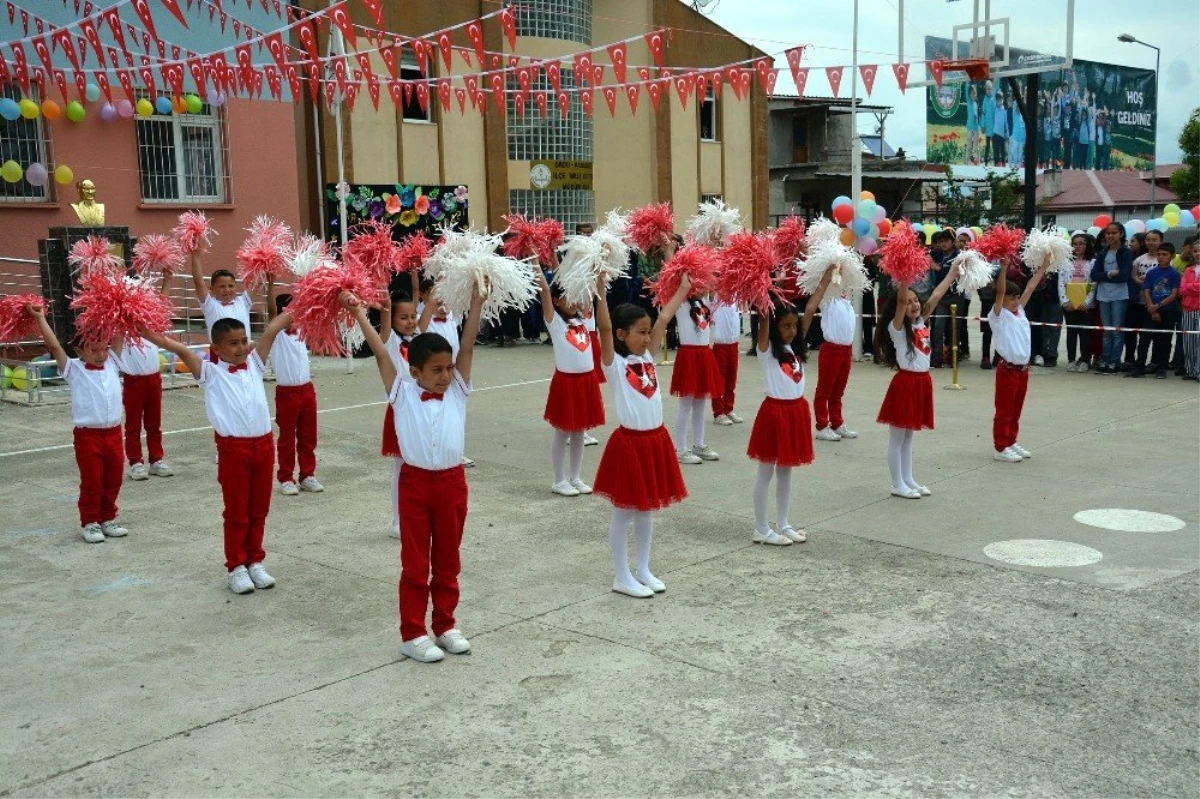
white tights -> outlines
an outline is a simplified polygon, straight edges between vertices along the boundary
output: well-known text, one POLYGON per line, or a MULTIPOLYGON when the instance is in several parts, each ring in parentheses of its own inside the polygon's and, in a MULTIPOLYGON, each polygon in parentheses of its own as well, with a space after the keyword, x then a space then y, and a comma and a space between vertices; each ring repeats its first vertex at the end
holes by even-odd
POLYGON ((616 580, 629 586, 638 581, 644 584, 653 576, 649 569, 652 532, 652 515, 648 512, 627 510, 614 507, 610 524, 610 548, 613 560, 616 580), (632 521, 634 531, 636 554, 636 581, 634 574, 630 571, 628 557, 628 530, 632 521))
POLYGON ((753 496, 756 530, 764 534, 770 529, 767 514, 767 493, 772 476, 776 477, 776 516, 778 528, 782 529, 789 526, 790 500, 790 488, 793 467, 777 467, 773 464, 759 463, 758 470, 753 496))
POLYGON ((675 422, 675 444, 680 451, 688 449, 686 434, 690 415, 693 446, 701 447, 705 446, 705 423, 708 400, 703 398, 680 397, 675 422))
POLYGON ((551 456, 555 485, 566 481, 575 482, 580 480, 585 430, 566 432, 554 428, 551 446, 551 456), (569 479, 566 471, 566 457, 568 446, 570 450, 570 472, 569 479))
POLYGON ((917 489, 920 485, 913 476, 913 462, 912 447, 914 431, 902 428, 891 426, 889 430, 888 463, 893 489, 899 491, 906 489, 917 489))
POLYGON ((399 529, 400 519, 398 507, 398 494, 400 474, 403 461, 401 457, 392 457, 393 464, 391 484, 391 496, 393 515, 393 529, 399 529))

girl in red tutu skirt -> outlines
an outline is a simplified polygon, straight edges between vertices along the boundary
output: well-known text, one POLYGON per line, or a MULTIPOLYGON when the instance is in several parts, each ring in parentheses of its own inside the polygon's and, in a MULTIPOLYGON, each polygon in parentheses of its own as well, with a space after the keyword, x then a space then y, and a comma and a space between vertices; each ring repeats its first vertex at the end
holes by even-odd
MULTIPOLYGON (((754 492, 755 527, 752 536, 753 542, 781 546, 806 542, 806 533, 789 524, 791 475, 794 467, 812 463, 814 459, 810 406, 804 396, 805 380, 803 363, 806 359, 804 332, 797 309, 785 300, 776 304, 768 317, 760 320, 755 354, 764 374, 765 397, 755 419, 747 451, 748 457, 759 462, 754 492), (767 493, 772 477, 776 478, 776 515, 778 532, 769 526, 767 514, 767 493)), ((806 313, 804 328, 811 321, 812 313, 806 313)))
POLYGON ((907 283, 901 283, 895 293, 888 297, 881 312, 881 319, 891 321, 879 326, 875 333, 875 353, 881 353, 885 363, 898 369, 891 382, 876 421, 890 426, 888 461, 892 482, 892 495, 903 498, 918 499, 931 494, 931 490, 917 482, 913 475, 912 458, 913 432, 923 429, 934 429, 934 409, 930 362, 929 332, 925 321, 958 275, 959 269, 955 265, 947 274, 923 307, 915 292, 910 290, 907 283))
POLYGON ((581 473, 585 430, 603 425, 605 421, 603 402, 594 367, 592 341, 579 308, 566 300, 558 286, 550 287, 540 269, 536 271, 540 289, 543 316, 554 352, 555 370, 548 394, 544 417, 554 429, 551 447, 551 457, 554 474, 553 492, 563 496, 573 497, 592 493, 593 489, 581 480, 581 473), (569 474, 566 465, 568 445, 570 452, 569 474))
MULTIPOLYGON (((659 350, 668 323, 690 290, 690 282, 685 275, 677 292, 665 305, 652 328, 647 310, 629 303, 618 306, 610 317, 605 302, 596 303, 597 326, 602 348, 602 364, 612 390, 619 426, 608 439, 594 483, 594 491, 612 501, 613 509, 609 532, 615 575, 612 591, 633 597, 649 598, 666 587, 649 569, 652 531, 652 512, 685 499, 687 494, 671 439, 663 424, 661 393, 652 355, 659 350), (633 524, 636 548, 636 572, 629 569, 627 534, 633 524)), ((604 297, 606 288, 601 281, 597 295, 604 297)))
MULTIPOLYGON (((380 327, 384 344, 399 376, 407 380, 412 380, 410 367, 407 359, 409 343, 417 332, 418 315, 416 303, 411 294, 401 291, 393 292, 389 300, 380 308, 380 327)), ((385 414, 382 435, 381 456, 392 458, 391 504, 393 512, 393 519, 390 534, 392 538, 400 539, 400 526, 398 502, 400 473, 403 462, 395 429, 393 408, 389 402, 385 414)))
POLYGON ((680 344, 676 354, 669 393, 680 399, 675 421, 675 435, 678 446, 677 457, 679 462, 685 464, 700 464, 704 461, 716 461, 720 456, 705 444, 706 407, 710 398, 724 396, 724 388, 720 370, 712 348, 713 314, 703 295, 693 295, 674 312, 680 344), (693 444, 690 450, 687 445, 687 432, 690 420, 693 444))

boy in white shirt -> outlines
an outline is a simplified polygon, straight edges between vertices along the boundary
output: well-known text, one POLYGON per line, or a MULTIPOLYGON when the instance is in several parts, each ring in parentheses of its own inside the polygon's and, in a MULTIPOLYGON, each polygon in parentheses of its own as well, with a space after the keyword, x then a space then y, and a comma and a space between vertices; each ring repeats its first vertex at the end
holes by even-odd
POLYGON ((1031 328, 1024 309, 1046 272, 1049 263, 1048 259, 1035 272, 1028 282, 1023 294, 1018 296, 1018 286, 1007 278, 1003 269, 999 272, 995 286, 995 302, 987 320, 992 330, 994 348, 999 357, 996 365, 993 434, 995 452, 994 459, 1003 462, 1019 462, 1026 458, 1032 457, 1032 453, 1017 443, 1020 418, 1028 388, 1029 366, 1031 351, 1031 328))
POLYGON ((119 365, 123 375, 122 392, 125 415, 125 454, 129 464, 129 475, 132 480, 139 481, 147 480, 150 476, 169 477, 174 473, 165 461, 161 428, 162 400, 162 380, 159 348, 146 341, 131 339, 122 350, 119 365), (144 426, 149 467, 143 458, 141 444, 141 431, 144 426))
MULTIPOLYGON (((190 255, 192 281, 197 298, 200 302, 209 339, 212 343, 214 323, 222 318, 232 318, 241 322, 248 335, 251 331, 250 314, 253 302, 249 293, 243 289, 239 294, 237 279, 233 272, 225 269, 216 270, 207 284, 203 275, 202 252, 198 251, 190 255)), ((216 359, 214 346, 213 359, 216 359)))
MULTIPOLYGON (((277 336, 270 356, 276 379, 275 399, 276 421, 279 428, 277 478, 281 495, 296 496, 302 491, 317 493, 324 492, 324 486, 314 477, 317 464, 315 451, 318 437, 317 408, 317 395, 312 382, 308 347, 289 327, 277 336), (299 466, 299 481, 296 480, 297 455, 299 466)), ((274 280, 267 278, 267 305, 271 321, 284 311, 293 298, 291 294, 274 294, 274 280)))

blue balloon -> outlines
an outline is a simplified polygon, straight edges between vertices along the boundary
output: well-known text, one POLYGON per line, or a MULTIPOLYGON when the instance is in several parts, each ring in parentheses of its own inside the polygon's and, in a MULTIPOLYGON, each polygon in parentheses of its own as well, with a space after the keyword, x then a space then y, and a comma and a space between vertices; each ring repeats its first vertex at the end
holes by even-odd
POLYGON ((20 108, 17 102, 9 98, 0 99, 0 114, 5 120, 14 121, 20 117, 20 108))
POLYGON ((1126 234, 1126 239, 1131 239, 1134 234, 1138 232, 1137 227, 1130 222, 1124 223, 1124 227, 1126 234))
POLYGON ((853 222, 851 226, 852 229, 857 236, 866 236, 870 231, 872 223, 869 219, 862 217, 858 217, 853 222))
POLYGON ((832 203, 832 208, 836 208, 842 205, 853 205, 852 200, 846 196, 842 195, 835 198, 832 203))
POLYGON ((1186 210, 1181 210, 1179 213, 1179 226, 1187 228, 1196 226, 1197 222, 1190 211, 1186 210))
POLYGON ((1146 224, 1147 230, 1154 230, 1160 232, 1165 232, 1169 226, 1164 218, 1160 217, 1149 220, 1146 224))
POLYGON ((169 98, 161 96, 156 101, 155 106, 157 113, 161 115, 170 115, 172 112, 172 104, 169 98))
POLYGON ((87 83, 85 89, 85 96, 87 101, 92 102, 98 101, 100 96, 100 88, 94 83, 87 83))

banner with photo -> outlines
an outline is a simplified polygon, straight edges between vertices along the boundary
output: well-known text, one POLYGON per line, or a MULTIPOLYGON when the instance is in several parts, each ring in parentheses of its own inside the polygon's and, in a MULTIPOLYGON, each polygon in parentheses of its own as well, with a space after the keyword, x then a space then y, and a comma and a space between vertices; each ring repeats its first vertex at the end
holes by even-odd
MULTIPOLYGON (((1154 71, 1076 59, 1070 68, 1041 72, 1038 98, 1038 131, 1027 132, 1008 79, 947 83, 927 88, 927 159, 930 163, 1023 167, 1026 137, 1036 135, 1038 166, 1066 169, 1149 169, 1153 162, 1156 127, 1156 91, 1154 71)), ((951 41, 945 38, 925 37, 926 60, 950 59, 951 41)), ((1012 47, 1009 63, 1034 63, 1044 55, 1012 47)), ((1025 93, 1026 75, 1013 78, 1023 99, 1025 93)), ((968 57, 963 42, 957 58, 968 57)))

